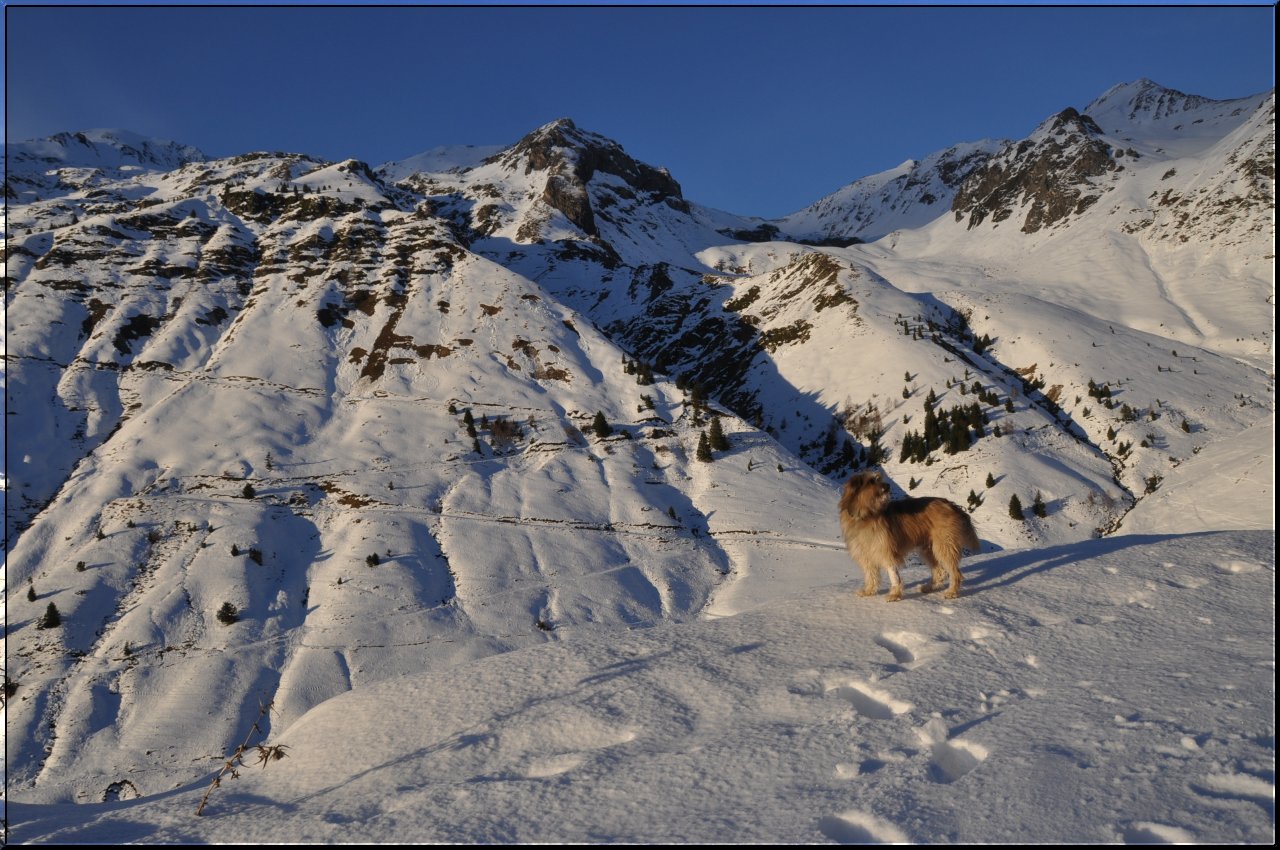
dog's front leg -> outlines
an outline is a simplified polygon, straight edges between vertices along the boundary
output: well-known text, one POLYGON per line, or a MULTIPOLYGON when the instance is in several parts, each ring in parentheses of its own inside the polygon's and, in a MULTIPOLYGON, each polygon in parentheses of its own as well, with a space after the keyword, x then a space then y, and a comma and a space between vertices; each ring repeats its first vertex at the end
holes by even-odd
POLYGON ((878 565, 860 560, 858 562, 862 568, 864 575, 864 583, 863 588, 856 594, 860 597, 867 597, 877 595, 880 582, 880 574, 878 565))
POLYGON ((900 601, 902 597, 902 583, 897 565, 892 564, 887 567, 890 580, 890 587, 887 599, 888 602, 900 601))

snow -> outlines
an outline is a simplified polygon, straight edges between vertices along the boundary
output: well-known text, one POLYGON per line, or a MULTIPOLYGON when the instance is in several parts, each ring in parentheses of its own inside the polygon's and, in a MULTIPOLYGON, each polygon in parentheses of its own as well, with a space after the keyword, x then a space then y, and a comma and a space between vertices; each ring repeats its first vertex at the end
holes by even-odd
POLYGON ((1067 546, 990 553, 966 561, 967 589, 958 601, 912 595, 898 603, 856 598, 841 557, 832 554, 829 575, 734 616, 627 631, 584 629, 560 640, 429 673, 402 675, 321 703, 270 737, 288 757, 223 781, 200 818, 193 816, 210 776, 141 799, 73 805, 16 800, 8 808, 14 841, 96 842, 801 843, 817 842, 1080 843, 1173 841, 1269 843, 1274 837, 1274 541, 1270 531, 1193 534, 1124 535, 1067 546))
MULTIPOLYGON (((1046 232, 954 222, 941 169, 997 150, 999 142, 962 144, 853 184, 774 224, 639 190, 600 167, 583 186, 599 233, 589 238, 546 197, 547 174, 510 149, 446 148, 379 168, 268 152, 220 160, 130 159, 113 146, 162 151, 126 134, 87 134, 118 166, 25 174, 7 216, 6 346, 8 555, 7 674, 18 688, 6 701, 8 820, 15 841, 171 842, 1267 842, 1274 838, 1274 206, 1248 206, 1223 227, 1206 209, 1263 191, 1234 167, 1275 145, 1261 95, 1230 106, 1157 92, 1159 110, 1182 103, 1204 121, 1175 130, 1159 112, 1128 119, 1149 160, 1129 161, 1094 207, 1046 232), (983 550, 966 558, 964 595, 863 599, 834 514, 841 474, 821 475, 823 435, 845 404, 876 407, 895 493, 969 498, 983 550), (771 340, 739 349, 737 389, 759 415, 715 407, 732 445, 707 464, 693 457, 705 421, 670 374, 643 385, 624 363, 735 339, 771 340), (897 449, 923 419, 930 390, 944 408, 973 402, 972 382, 996 393, 987 434, 964 453, 904 461, 897 449), (216 788, 201 819, 193 810, 266 698, 275 702, 259 736, 289 755, 216 788), (769 224, 794 238, 860 234, 878 241, 841 248, 733 239, 769 224), (1150 198, 1171 189, 1206 218, 1184 222, 1150 198), (1010 517, 1007 504, 1042 494, 1047 516, 1010 517), (56 631, 35 627, 51 600, 65 619, 56 631), (520 423, 521 436, 504 446, 492 419, 520 423), (1108 384, 1114 407, 1088 395, 1091 380, 1108 384), (213 617, 225 601, 241 612, 230 626, 213 617), (127 333, 138 315, 158 319, 152 332, 127 333), (617 433, 590 432, 599 410, 617 433)), ((1113 107, 1153 93, 1142 81, 1107 93, 1113 107)), ((574 127, 565 144, 615 144, 574 127)), ((913 560, 903 573, 911 591, 926 572, 913 560)))
POLYGON ((397 182, 417 173, 439 173, 469 169, 480 165, 482 161, 501 152, 506 146, 445 145, 399 160, 386 163, 378 167, 377 171, 393 182, 397 182))

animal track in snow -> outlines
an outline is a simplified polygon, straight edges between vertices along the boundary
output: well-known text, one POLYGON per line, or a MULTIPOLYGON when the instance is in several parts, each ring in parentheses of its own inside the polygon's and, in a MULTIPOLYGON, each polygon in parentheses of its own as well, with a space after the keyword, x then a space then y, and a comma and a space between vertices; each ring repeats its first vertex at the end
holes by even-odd
POLYGON ((962 740, 951 742, 937 742, 932 745, 931 754, 930 777, 941 784, 949 784, 958 780, 969 773, 985 760, 988 754, 987 750, 980 745, 962 740))
POLYGON ((1262 566, 1254 562, 1237 560, 1231 560, 1213 565, 1219 570, 1226 573, 1238 574, 1243 573, 1251 573, 1262 569, 1262 566))
POLYGON ((882 633, 875 638, 874 642, 893 656, 897 664, 906 669, 913 669, 945 652, 947 647, 945 641, 930 638, 908 631, 882 633))
POLYGON ((910 839, 903 831, 893 824, 869 813, 856 810, 850 810, 840 814, 824 817, 819 822, 819 830, 830 840, 840 844, 899 843, 909 843, 910 839))
POLYGON ((1240 799, 1250 801, 1269 809, 1274 809, 1275 793, 1274 784, 1258 777, 1243 773, 1224 773, 1207 775, 1201 783, 1194 783, 1190 786, 1198 793, 1204 796, 1220 799, 1240 799))
POLYGON ((1194 844, 1194 836, 1185 830, 1177 827, 1151 822, 1135 822, 1123 828, 1122 833, 1124 842, 1128 844, 1194 844))
POLYGON ((534 760, 529 763, 524 771, 525 777, 532 779, 547 778, 567 772, 580 766, 585 762, 586 756, 581 753, 566 753, 560 755, 534 760))
POLYGON ((957 781, 981 764, 989 756, 986 748, 976 743, 957 739, 948 740, 949 732, 940 717, 935 717, 916 732, 922 743, 929 747, 931 761, 928 775, 936 782, 947 784, 957 781))
POLYGON ((854 680, 841 685, 829 687, 827 691, 849 702, 859 714, 870 719, 880 720, 889 719, 912 709, 911 703, 895 699, 887 692, 861 681, 854 680))

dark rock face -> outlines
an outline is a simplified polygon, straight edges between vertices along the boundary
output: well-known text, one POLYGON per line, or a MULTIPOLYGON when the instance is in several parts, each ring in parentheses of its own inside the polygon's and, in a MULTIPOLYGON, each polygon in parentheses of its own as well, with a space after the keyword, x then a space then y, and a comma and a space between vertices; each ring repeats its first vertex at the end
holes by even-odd
POLYGON ((1117 167, 1111 147, 1101 140, 1101 128, 1089 117, 1069 107, 1044 124, 1031 138, 1007 147, 964 181, 952 204, 952 210, 958 222, 968 217, 968 228, 972 229, 989 218, 996 224, 1010 217, 1016 208, 1030 204, 1021 229, 1027 233, 1033 233, 1083 211, 1096 202, 1104 190, 1090 180, 1114 171, 1117 167))
POLYGON ((548 179, 542 197, 549 205, 558 210, 588 235, 598 235, 586 185, 598 171, 622 178, 634 191, 648 193, 652 202, 666 202, 678 209, 685 205, 679 184, 663 169, 658 169, 633 159, 617 144, 597 135, 579 130, 570 119, 561 119, 528 135, 500 157, 512 167, 523 158, 526 172, 547 171, 548 179))

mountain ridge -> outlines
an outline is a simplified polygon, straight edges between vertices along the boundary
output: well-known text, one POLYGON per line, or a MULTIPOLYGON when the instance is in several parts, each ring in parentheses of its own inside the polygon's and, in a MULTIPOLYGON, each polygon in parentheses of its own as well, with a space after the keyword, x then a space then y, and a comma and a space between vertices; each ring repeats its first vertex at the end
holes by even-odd
POLYGON ((969 508, 988 552, 1085 540, 1188 523, 1274 524, 1252 496, 1272 483, 1213 492, 1223 511, 1176 515, 1214 458, 1253 481, 1275 406, 1269 359, 1268 179, 1273 179, 1274 122, 1263 98, 1251 113, 1183 99, 1185 115, 1220 114, 1174 162, 1120 148, 1113 129, 1064 109, 1019 142, 952 147, 840 194, 810 217, 771 221, 709 209, 685 197, 675 177, 562 118, 497 151, 443 151, 417 160, 441 171, 265 151, 212 159, 121 140, 157 167, 105 143, 120 166, 34 165, 6 173, 7 583, 33 591, 9 609, 11 781, 47 800, 99 799, 109 781, 101 754, 115 751, 146 794, 205 775, 264 690, 274 695, 284 726, 334 696, 419 670, 441 670, 592 629, 607 632, 734 613, 785 594, 791 570, 849 575, 833 509, 838 483, 854 469, 882 467, 900 495, 943 495, 969 508), (716 416, 731 445, 700 461, 697 446, 716 416), (1011 497, 1044 503, 1044 514, 1010 515, 1011 497), (930 421, 947 423, 947 437, 920 449, 930 421), (40 614, 56 601, 64 626, 40 629, 40 614), (215 616, 227 603, 240 613, 231 625, 215 616))

